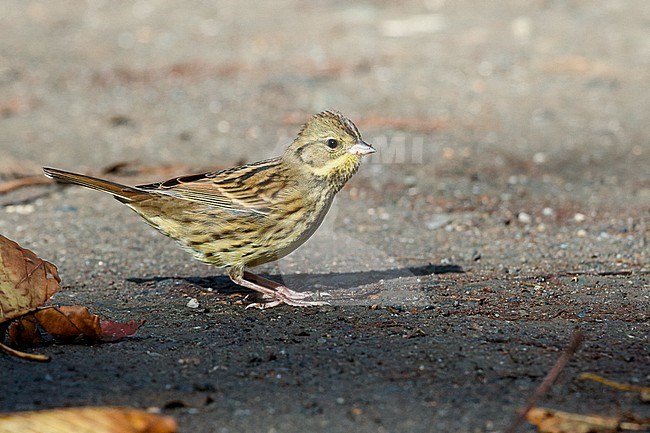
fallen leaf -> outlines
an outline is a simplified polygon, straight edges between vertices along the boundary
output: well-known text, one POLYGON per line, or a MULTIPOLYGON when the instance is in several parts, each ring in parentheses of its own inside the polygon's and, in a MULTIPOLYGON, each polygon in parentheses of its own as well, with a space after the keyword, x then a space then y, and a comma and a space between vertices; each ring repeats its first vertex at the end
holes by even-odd
POLYGON ((539 433, 612 433, 628 431, 646 431, 650 428, 650 424, 643 422, 626 422, 617 417, 610 417, 595 415, 585 415, 566 412, 538 407, 534 407, 528 411, 526 417, 529 422, 537 426, 539 433))
POLYGON ((37 345, 43 341, 38 325, 38 322, 33 314, 28 313, 10 323, 4 336, 0 336, 2 340, 8 344, 25 347, 37 345))
POLYGON ((133 320, 125 323, 114 322, 107 320, 100 320, 101 334, 101 341, 106 342, 111 342, 119 340, 125 337, 133 335, 144 323, 144 320, 137 321, 133 320))
POLYGON ((103 320, 98 316, 89 312, 87 308, 79 306, 60 306, 58 307, 46 307, 20 317, 11 323, 7 331, 7 340, 8 344, 19 346, 28 346, 42 342, 44 334, 60 342, 87 342, 87 343, 116 341, 127 336, 133 335, 145 321, 122 323, 103 320))
POLYGON ((40 309, 33 313, 34 316, 43 330, 59 341, 70 342, 75 341, 82 338, 92 342, 101 340, 101 329, 99 325, 100 320, 99 316, 90 313, 86 307, 76 306, 60 306, 58 307, 48 307, 40 309))
POLYGON ((150 413, 140 410, 128 408, 98 407, 83 407, 79 408, 72 408, 25 412, 10 413, 0 415, 0 433, 142 433, 172 433, 177 431, 177 425, 173 418, 150 413))
POLYGON ((35 253, 22 247, 12 240, 0 235, 0 323, 34 310, 60 289, 60 279, 58 275, 56 266, 51 263, 37 257, 35 253))
POLYGON ((52 339, 61 342, 112 342, 134 334, 145 321, 120 323, 100 319, 100 317, 89 312, 87 308, 79 306, 67 306, 38 308, 60 289, 60 279, 55 265, 39 258, 31 251, 0 235, 0 325, 0 351, 23 359, 35 361, 48 361, 50 357, 24 353, 3 344, 18 346, 32 346, 42 342, 46 339, 52 339))

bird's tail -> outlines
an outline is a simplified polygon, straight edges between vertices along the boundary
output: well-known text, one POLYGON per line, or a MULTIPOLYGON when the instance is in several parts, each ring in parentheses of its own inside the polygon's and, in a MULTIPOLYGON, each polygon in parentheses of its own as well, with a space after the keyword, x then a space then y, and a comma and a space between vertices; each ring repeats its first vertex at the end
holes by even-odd
POLYGON ((119 201, 131 201, 136 195, 140 195, 145 192, 136 188, 106 180, 97 178, 90 176, 66 171, 55 168, 43 167, 44 174, 48 177, 64 183, 70 183, 105 192, 114 195, 119 201))

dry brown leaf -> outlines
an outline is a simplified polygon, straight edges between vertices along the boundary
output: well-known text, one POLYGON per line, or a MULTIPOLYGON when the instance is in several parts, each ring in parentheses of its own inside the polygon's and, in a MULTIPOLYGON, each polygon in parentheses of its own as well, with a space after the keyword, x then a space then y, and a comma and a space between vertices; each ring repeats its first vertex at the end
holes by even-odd
POLYGON ((24 353, 4 345, 32 346, 43 341, 43 336, 62 342, 84 341, 89 342, 111 342, 133 334, 145 321, 122 323, 102 320, 96 315, 90 313, 87 308, 78 306, 47 307, 38 308, 60 289, 60 279, 55 265, 39 258, 31 251, 0 235, 0 323, 10 321, 8 325, 4 323, 0 339, 0 351, 27 360, 47 361, 50 357, 24 353))
POLYGON ((135 409, 127 408, 97 407, 74 408, 12 413, 0 415, 0 433, 138 433, 174 433, 177 429, 176 423, 172 417, 158 415, 135 409))
POLYGON ((39 258, 33 252, 22 247, 12 240, 0 235, 0 323, 22 315, 35 309, 42 304, 60 289, 60 279, 55 265, 39 258))
POLYGON ((107 320, 100 320, 101 332, 101 341, 106 342, 111 342, 119 340, 125 337, 133 335, 145 322, 143 319, 138 321, 132 320, 126 323, 114 322, 107 320))
POLYGON ((539 433, 612 433, 628 431, 646 431, 650 428, 650 424, 642 422, 626 422, 616 417, 608 417, 596 415, 584 415, 537 407, 529 410, 526 417, 529 422, 537 426, 539 433))
POLYGON ((118 323, 102 319, 98 316, 89 312, 87 308, 79 306, 61 306, 59 307, 46 307, 21 317, 10 324, 7 333, 7 340, 8 344, 19 346, 28 346, 42 342, 42 334, 46 333, 59 342, 72 342, 77 341, 92 342, 112 342, 133 334, 145 321, 122 323, 118 323))
POLYGON ((57 307, 49 307, 41 309, 33 313, 34 316, 45 332, 51 335, 56 339, 60 341, 74 341, 80 338, 86 339, 89 341, 99 341, 101 337, 101 329, 99 325, 100 320, 99 316, 90 313, 86 307, 76 306, 61 306, 57 307))
POLYGON ((42 342, 42 336, 36 319, 33 314, 28 313, 12 321, 7 328, 6 334, 0 337, 6 344, 23 347, 27 347, 36 345, 42 342))

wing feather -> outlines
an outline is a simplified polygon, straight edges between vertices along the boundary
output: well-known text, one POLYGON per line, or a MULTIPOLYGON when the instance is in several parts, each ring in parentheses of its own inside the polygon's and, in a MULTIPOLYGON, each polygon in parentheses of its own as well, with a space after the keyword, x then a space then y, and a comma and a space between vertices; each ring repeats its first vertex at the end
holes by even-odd
POLYGON ((289 183, 279 158, 277 158, 216 172, 209 172, 174 178, 162 182, 138 186, 138 188, 206 205, 230 212, 264 216, 270 213, 289 183))

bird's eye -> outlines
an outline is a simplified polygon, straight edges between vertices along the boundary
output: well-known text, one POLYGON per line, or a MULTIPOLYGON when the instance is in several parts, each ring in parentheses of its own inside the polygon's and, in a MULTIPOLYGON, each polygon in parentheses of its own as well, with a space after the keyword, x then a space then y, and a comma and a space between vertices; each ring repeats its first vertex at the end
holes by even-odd
POLYGON ((335 149, 339 144, 338 140, 332 138, 327 140, 327 146, 331 149, 335 149))

